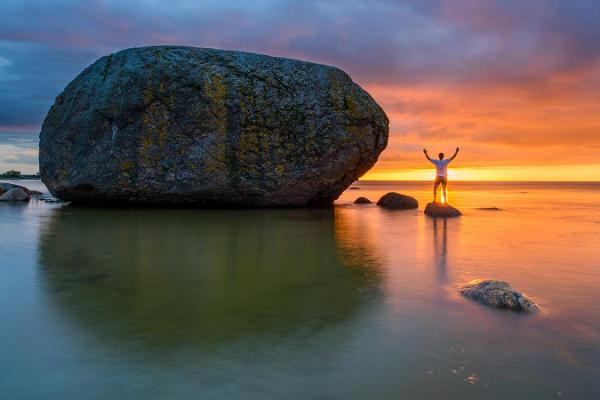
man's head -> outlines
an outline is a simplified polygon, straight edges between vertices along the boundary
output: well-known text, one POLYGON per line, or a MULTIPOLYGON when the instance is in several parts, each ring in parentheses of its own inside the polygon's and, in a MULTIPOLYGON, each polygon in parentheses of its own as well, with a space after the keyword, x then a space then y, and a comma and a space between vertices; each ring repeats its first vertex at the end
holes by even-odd
POLYGON ((438 155, 440 160, 443 160, 444 158, 444 153, 439 153, 439 155, 438 155))

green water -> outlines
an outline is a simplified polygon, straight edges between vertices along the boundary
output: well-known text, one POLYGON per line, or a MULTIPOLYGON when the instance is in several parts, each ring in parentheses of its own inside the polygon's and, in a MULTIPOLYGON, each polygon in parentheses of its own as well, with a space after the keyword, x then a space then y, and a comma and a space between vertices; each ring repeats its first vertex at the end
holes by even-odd
POLYGON ((389 212, 373 206, 355 206, 350 202, 361 194, 374 199, 392 189, 418 197, 424 207, 429 188, 423 184, 380 184, 360 182, 358 190, 348 190, 334 208, 310 210, 188 210, 76 208, 33 201, 28 204, 0 204, 0 258, 0 399, 211 399, 252 398, 391 399, 406 398, 481 399, 595 399, 600 397, 600 242, 599 185, 538 186, 465 184, 451 187, 451 201, 466 213, 461 219, 435 222, 418 211, 389 212), (467 301, 456 294, 456 285, 478 277, 506 279, 538 301, 544 312, 533 317, 492 310, 467 301), (501 211, 479 211, 479 207, 498 206, 501 211))

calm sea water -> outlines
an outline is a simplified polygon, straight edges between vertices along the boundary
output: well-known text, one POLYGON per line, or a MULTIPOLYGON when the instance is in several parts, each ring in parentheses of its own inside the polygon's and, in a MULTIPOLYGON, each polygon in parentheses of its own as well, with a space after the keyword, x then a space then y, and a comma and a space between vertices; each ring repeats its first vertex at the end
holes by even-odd
MULTIPOLYGON (((454 183, 450 188, 450 202, 464 211, 463 218, 433 221, 421 212, 430 195, 429 184, 356 182, 330 210, 187 210, 78 208, 32 201, 28 204, 0 204, 0 399, 312 399, 600 399, 600 184, 454 183), (506 280, 538 301, 543 311, 537 316, 524 316, 471 303, 456 294, 455 286, 477 277, 506 280), (416 196, 422 204, 419 211, 385 211, 373 205, 357 206, 351 202, 360 195, 375 200, 390 190, 416 196), (478 209, 498 206, 498 211, 478 209)), ((35 189, 40 183, 21 182, 35 189)))

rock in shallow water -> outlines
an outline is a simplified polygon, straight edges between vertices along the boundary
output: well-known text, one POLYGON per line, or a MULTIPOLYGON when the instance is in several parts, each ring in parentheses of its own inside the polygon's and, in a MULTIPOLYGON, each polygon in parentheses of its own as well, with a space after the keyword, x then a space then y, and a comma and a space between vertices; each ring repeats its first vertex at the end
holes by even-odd
POLYGON ((359 197, 353 202, 356 204, 370 204, 372 203, 368 198, 364 197, 359 197))
POLYGON ((14 187, 16 188, 11 188, 7 190, 2 194, 0 196, 0 201, 5 202, 13 202, 26 201, 30 200, 30 194, 18 187, 14 187))
POLYGON ((418 208, 418 201, 413 197, 392 192, 386 194, 379 199, 377 203, 378 206, 389 209, 413 209, 418 208))
POLYGON ((510 310, 528 313, 538 312, 539 308, 535 302, 511 286, 507 282, 490 280, 474 280, 458 288, 461 294, 468 298, 489 306, 497 308, 505 308, 510 310))
POLYGON ((388 141, 388 118, 373 99, 341 70, 327 66, 293 60, 239 52, 176 46, 159 46, 129 49, 101 58, 75 78, 57 98, 44 122, 40 136, 40 170, 43 181, 55 197, 78 203, 153 203, 246 206, 296 206, 330 204, 354 181, 372 167, 388 141))
POLYGON ((426 215, 433 217, 439 217, 444 218, 461 216, 463 214, 459 210, 447 203, 433 202, 429 202, 424 211, 426 215))
POLYGON ((22 190, 27 193, 31 192, 30 191, 28 188, 10 183, 4 182, 0 182, 0 191, 5 192, 10 189, 17 188, 21 189, 22 190))
POLYGON ((30 200, 31 196, 41 194, 40 192, 31 190, 23 186, 17 185, 10 183, 4 182, 0 182, 0 201, 26 201, 30 200))

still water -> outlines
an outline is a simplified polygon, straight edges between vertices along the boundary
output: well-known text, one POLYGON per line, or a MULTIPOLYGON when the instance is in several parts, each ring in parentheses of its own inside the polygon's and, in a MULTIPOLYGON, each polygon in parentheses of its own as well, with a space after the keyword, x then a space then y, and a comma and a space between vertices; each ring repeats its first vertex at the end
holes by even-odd
MULTIPOLYGON (((424 217, 422 210, 430 195, 428 184, 356 182, 331 209, 223 210, 187 210, 79 208, 33 201, 28 204, 0 204, 0 399, 397 399, 600 399, 600 184, 455 183, 450 189, 450 202, 463 211, 463 218, 444 221, 424 217), (506 280, 538 301, 543 311, 537 316, 523 316, 470 303, 456 294, 455 286, 477 277, 506 280), (375 200, 390 190, 418 197, 421 210, 385 211, 374 205, 358 206, 351 203, 359 195, 375 200)), ((36 182, 20 182, 35 189, 36 182)))

